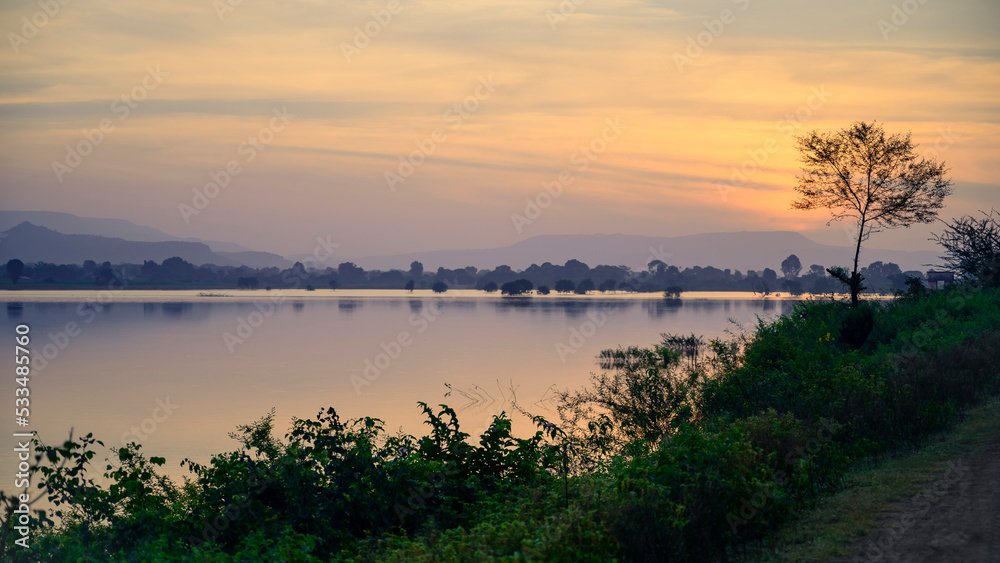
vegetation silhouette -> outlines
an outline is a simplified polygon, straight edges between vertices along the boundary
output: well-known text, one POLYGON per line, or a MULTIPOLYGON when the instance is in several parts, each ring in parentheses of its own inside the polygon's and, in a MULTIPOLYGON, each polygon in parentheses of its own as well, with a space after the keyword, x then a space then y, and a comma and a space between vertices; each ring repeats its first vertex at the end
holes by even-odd
POLYGON ((981 217, 966 215, 944 223, 946 229, 940 234, 935 234, 932 239, 941 245, 945 250, 945 255, 941 257, 945 267, 956 272, 969 283, 984 287, 1000 287, 1000 216, 994 208, 988 213, 980 210, 981 217))
MULTIPOLYGON (((176 257, 164 261, 164 265, 148 260, 141 265, 86 262, 84 266, 63 264, 25 263, 18 287, 37 289, 79 289, 100 288, 221 290, 234 288, 248 290, 264 288, 293 289, 328 287, 332 289, 407 289, 430 288, 437 282, 447 283, 451 289, 479 289, 487 292, 498 291, 503 284, 521 279, 528 280, 535 288, 544 286, 563 294, 576 292, 582 283, 586 292, 661 292, 673 286, 683 287, 689 291, 759 291, 765 284, 771 290, 781 289, 793 293, 831 294, 840 286, 837 280, 827 275, 823 267, 815 264, 805 274, 780 280, 774 269, 741 271, 697 266, 682 269, 659 260, 651 261, 647 270, 635 271, 623 266, 598 265, 593 268, 572 259, 562 266, 549 263, 534 265, 519 272, 503 265, 491 270, 470 267, 453 269, 439 268, 434 272, 423 272, 422 266, 411 266, 411 270, 366 270, 350 262, 323 269, 306 267, 300 262, 287 269, 203 265, 197 266, 176 257), (595 278, 605 280, 595 287, 591 287, 595 278), (420 278, 407 278, 418 272, 422 273, 420 278)), ((880 271, 878 283, 871 283, 874 290, 888 293, 905 289, 906 276, 923 279, 923 273, 916 271, 901 272, 895 265, 877 262, 869 266, 880 271)))
POLYGON ((19 259, 9 259, 6 265, 6 271, 11 283, 16 285, 20 278, 24 269, 24 263, 19 259))
POLYGON ((852 306, 857 307, 863 279, 859 269, 859 257, 862 244, 874 233, 888 228, 905 227, 918 223, 930 223, 935 219, 945 197, 953 193, 951 181, 945 178, 947 170, 944 163, 918 156, 910 133, 887 135, 880 124, 861 121, 834 133, 811 132, 796 139, 803 167, 794 190, 802 197, 793 202, 792 208, 800 210, 830 209, 833 222, 853 218, 857 228, 853 271, 848 275, 840 269, 829 268, 830 275, 850 287, 852 306))

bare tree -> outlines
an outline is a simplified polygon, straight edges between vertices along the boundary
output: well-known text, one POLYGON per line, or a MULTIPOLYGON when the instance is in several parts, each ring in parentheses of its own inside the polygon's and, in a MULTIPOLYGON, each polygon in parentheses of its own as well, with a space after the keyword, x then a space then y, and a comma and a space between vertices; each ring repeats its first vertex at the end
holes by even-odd
POLYGON ((947 171, 944 162, 918 157, 910 133, 886 135, 882 126, 876 123, 857 122, 845 129, 831 133, 811 132, 797 139, 803 174, 797 177, 798 185, 794 189, 803 197, 793 202, 792 208, 801 210, 830 209, 832 216, 830 222, 848 219, 856 220, 857 236, 853 271, 849 277, 842 271, 833 269, 827 270, 851 289, 852 306, 857 307, 862 278, 858 266, 861 245, 874 233, 889 228, 908 227, 914 224, 932 222, 943 205, 944 198, 952 193, 951 180, 944 178, 947 171))
POLYGON ((946 230, 939 235, 934 234, 932 239, 942 245, 947 252, 941 257, 946 267, 956 271, 967 281, 976 285, 990 287, 1000 287, 1000 214, 993 208, 990 212, 980 211, 982 218, 968 215, 955 219, 950 223, 945 222, 946 230))

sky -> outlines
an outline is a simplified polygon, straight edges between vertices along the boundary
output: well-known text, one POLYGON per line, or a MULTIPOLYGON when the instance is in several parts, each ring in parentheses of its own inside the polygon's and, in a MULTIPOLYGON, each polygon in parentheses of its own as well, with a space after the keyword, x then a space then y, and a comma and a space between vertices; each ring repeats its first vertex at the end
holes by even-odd
MULTIPOLYGON (((920 154, 946 161, 955 189, 940 217, 947 219, 995 206, 1000 185, 1000 2, 993 0, 694 1, 586 0, 433 1, 217 0, 5 0, 0 7, 0 144, 0 208, 122 218, 179 236, 228 241, 285 255, 312 253, 317 238, 337 242, 344 257, 443 249, 499 247, 542 234, 619 233, 664 236, 751 230, 794 230, 825 244, 850 245, 852 233, 824 213, 791 210, 799 165, 793 137, 812 130, 835 131, 861 120, 877 120, 891 133, 911 133, 920 154)), ((928 238, 941 224, 877 233, 868 244, 871 248, 936 249, 928 238)))

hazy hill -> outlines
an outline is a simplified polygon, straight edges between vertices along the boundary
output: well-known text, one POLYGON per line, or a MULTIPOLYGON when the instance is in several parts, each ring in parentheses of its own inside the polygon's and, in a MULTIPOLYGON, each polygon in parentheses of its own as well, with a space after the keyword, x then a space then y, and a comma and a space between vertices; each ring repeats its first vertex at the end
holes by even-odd
MULTIPOLYGON (((781 262, 790 254, 797 254, 806 270, 812 264, 850 266, 854 248, 819 244, 798 233, 783 231, 715 233, 673 237, 654 237, 614 234, 536 236, 506 247, 486 249, 444 250, 351 259, 365 269, 407 269, 412 261, 421 261, 427 269, 473 266, 491 269, 504 264, 518 270, 547 262, 562 264, 571 259, 578 259, 590 265, 623 265, 643 270, 650 261, 657 259, 682 268, 699 265, 743 270, 770 268, 778 270, 781 262)), ((15 256, 27 261, 78 263, 86 260, 141 263, 143 259, 160 261, 175 254, 195 264, 244 265, 252 267, 289 267, 293 262, 276 254, 252 251, 238 244, 178 238, 158 230, 118 219, 87 218, 65 213, 34 211, 0 211, 0 232, 29 221, 32 228, 43 228, 50 233, 35 241, 24 239, 16 256, 10 246, 13 242, 9 236, 0 246, 3 261, 15 256), (137 244, 160 244, 154 254, 142 255, 137 244), (54 239, 53 235, 76 237, 93 236, 88 239, 54 239), (122 260, 111 256, 130 256, 122 260), (51 245, 71 244, 64 248, 51 245), (96 254, 108 255, 99 259, 96 254)), ((894 262, 904 270, 927 270, 926 264, 939 262, 938 253, 927 251, 912 252, 862 248, 861 263, 865 266, 874 261, 894 262)))
POLYGON ((253 268, 263 268, 276 267, 284 269, 292 266, 293 262, 279 255, 267 252, 257 251, 242 251, 238 252, 216 251, 215 253, 241 265, 243 265, 253 268))
POLYGON ((205 243, 177 241, 143 242, 90 235, 62 234, 46 228, 24 222, 4 232, 5 236, 0 244, 0 262, 5 263, 8 259, 17 258, 25 262, 44 262, 60 264, 81 264, 86 260, 101 262, 142 264, 144 260, 153 260, 159 263, 168 258, 177 256, 196 265, 209 263, 217 265, 239 265, 236 261, 213 252, 205 243))
MULTIPOLYGON (((407 269, 412 261, 421 261, 426 269, 466 267, 491 268, 505 264, 517 270, 546 262, 561 264, 570 259, 577 259, 591 266, 602 264, 627 266, 643 270, 650 261, 657 259, 678 267, 709 266, 742 270, 770 268, 779 270, 781 262, 790 254, 797 254, 806 271, 811 264, 849 266, 853 258, 854 248, 819 244, 798 233, 784 231, 715 233, 673 237, 654 237, 614 234, 536 236, 506 247, 489 249, 449 250, 361 258, 353 261, 365 269, 407 269)), ((894 262, 904 270, 926 270, 925 264, 938 262, 938 254, 930 251, 903 251, 862 248, 861 259, 863 267, 874 261, 894 262)))
POLYGON ((211 250, 218 252, 246 252, 252 250, 236 243, 203 240, 195 238, 183 238, 174 236, 154 228, 138 225, 123 219, 81 217, 69 213, 40 211, 0 211, 0 233, 26 221, 62 234, 71 234, 94 235, 140 242, 182 241, 203 243, 209 246, 211 250))

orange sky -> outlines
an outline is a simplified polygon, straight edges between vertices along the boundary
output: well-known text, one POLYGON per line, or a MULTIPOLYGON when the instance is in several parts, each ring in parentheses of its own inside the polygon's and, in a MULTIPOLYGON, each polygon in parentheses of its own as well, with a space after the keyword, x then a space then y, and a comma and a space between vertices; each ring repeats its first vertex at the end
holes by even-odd
MULTIPOLYGON (((998 198, 1000 3, 967 0, 800 2, 749 0, 652 2, 630 1, 331 2, 322 0, 68 1, 3 3, 0 24, 8 42, 1 51, 0 208, 123 218, 180 236, 232 241, 281 254, 305 253, 318 235, 342 242, 344 257, 418 250, 502 246, 538 234, 614 232, 667 236, 716 231, 797 230, 828 244, 849 243, 841 226, 826 227, 827 214, 790 211, 798 163, 792 135, 813 129, 830 130, 877 118, 891 132, 911 131, 920 148, 948 161, 956 190, 941 216, 946 218, 993 206, 998 198), (238 171, 212 199, 194 195, 228 167, 238 171), (519 225, 510 216, 527 213, 525 198, 548 203, 536 219, 519 225), (542 185, 557 180, 564 169, 570 179, 556 198, 546 201, 542 185), (88 152, 77 160, 66 147, 88 152), (418 165, 399 167, 408 156, 418 165)), ((934 248, 926 239, 933 227, 877 233, 870 247, 934 248)))

